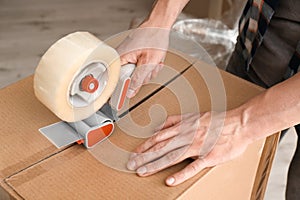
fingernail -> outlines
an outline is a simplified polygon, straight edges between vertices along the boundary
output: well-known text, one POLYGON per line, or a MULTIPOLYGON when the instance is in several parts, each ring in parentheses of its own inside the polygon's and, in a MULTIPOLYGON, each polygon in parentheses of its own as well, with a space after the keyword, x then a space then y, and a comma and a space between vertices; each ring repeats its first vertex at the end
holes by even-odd
POLYGON ((166 181, 168 186, 169 185, 173 185, 175 181, 175 178, 173 177, 168 178, 166 181))
POLYGON ((129 158, 131 159, 137 155, 137 153, 133 153, 129 155, 131 156, 129 158))
POLYGON ((137 169, 137 173, 140 175, 142 175, 146 173, 147 171, 146 167, 141 167, 137 169))
POLYGON ((163 69, 164 67, 163 63, 161 66, 160 64, 159 71, 163 69))
POLYGON ((135 91, 131 89, 128 89, 126 97, 127 96, 129 98, 133 97, 135 91))
POLYGON ((149 79, 151 79, 151 75, 153 74, 149 73, 147 77, 147 79, 151 80, 149 79))
POLYGON ((159 131, 163 128, 164 124, 163 122, 162 124, 161 124, 154 129, 154 132, 158 132, 159 131))
POLYGON ((130 170, 134 170, 136 166, 136 162, 134 160, 130 160, 127 164, 127 168, 130 170))

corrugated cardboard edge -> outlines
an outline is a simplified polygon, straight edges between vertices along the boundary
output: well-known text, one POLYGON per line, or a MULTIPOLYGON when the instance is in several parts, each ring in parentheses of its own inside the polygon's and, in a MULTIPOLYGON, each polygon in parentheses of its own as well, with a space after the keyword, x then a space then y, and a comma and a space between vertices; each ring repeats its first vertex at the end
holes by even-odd
POLYGON ((0 181, 0 200, 13 200, 24 199, 7 181, 10 178, 15 175, 18 174, 23 171, 35 166, 40 163, 47 159, 60 153, 61 152, 63 152, 69 148, 77 144, 73 144, 66 147, 62 148, 57 152, 51 154, 25 167, 13 173, 7 177, 5 177, 1 180, 0 181))
POLYGON ((275 134, 268 137, 267 137, 262 154, 259 165, 256 175, 255 181, 252 192, 251 197, 251 199, 256 200, 263 200, 264 198, 265 193, 272 165, 280 137, 280 132, 275 134))
POLYGON ((6 184, 4 180, 3 179, 0 183, 0 199, 3 200, 12 200, 21 199, 21 198, 11 187, 6 184))

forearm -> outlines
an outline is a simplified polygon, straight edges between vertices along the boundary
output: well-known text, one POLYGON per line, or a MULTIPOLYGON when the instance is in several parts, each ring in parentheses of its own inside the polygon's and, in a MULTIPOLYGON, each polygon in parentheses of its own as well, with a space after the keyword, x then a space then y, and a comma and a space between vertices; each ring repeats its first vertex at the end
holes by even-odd
POLYGON ((189 1, 190 0, 158 0, 154 3, 153 8, 148 17, 144 23, 144 25, 155 27, 166 28, 171 28, 171 27, 182 10, 189 1))
POLYGON ((299 90, 300 82, 300 73, 287 80, 281 83, 276 85, 250 100, 235 110, 229 111, 229 115, 233 115, 233 113, 239 113, 240 115, 241 132, 251 141, 266 137, 274 133, 279 131, 290 127, 300 123, 300 88, 299 90))

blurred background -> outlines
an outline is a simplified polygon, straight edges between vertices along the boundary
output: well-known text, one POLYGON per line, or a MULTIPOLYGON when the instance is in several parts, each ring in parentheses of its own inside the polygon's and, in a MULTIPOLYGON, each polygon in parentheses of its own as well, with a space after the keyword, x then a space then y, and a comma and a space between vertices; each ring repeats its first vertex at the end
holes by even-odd
MULTIPOLYGON (((0 0, 0 89, 34 73, 39 60, 46 50, 57 40, 67 34, 76 31, 88 31, 92 33, 102 40, 139 24, 147 15, 153 4, 153 0, 112 0, 108 1, 102 0, 23 0, 0 0)), ((191 0, 185 9, 184 14, 180 15, 180 19, 187 20, 197 18, 196 24, 190 21, 178 22, 177 29, 209 49, 216 40, 229 49, 220 49, 221 52, 212 52, 216 57, 215 63, 224 61, 222 56, 225 50, 230 53, 234 46, 235 32, 237 28, 237 22, 243 6, 246 0, 191 0), (228 38, 221 37, 217 40, 214 38, 209 37, 209 31, 217 32, 224 36, 228 33, 229 39, 233 44, 225 43, 221 43, 228 38), (193 26, 193 29, 187 29, 187 26, 193 26)), ((295 133, 287 133, 280 144, 276 156, 267 191, 266 198, 271 200, 284 199, 287 169, 295 148, 295 133)), ((223 68, 226 63, 220 63, 219 67, 223 68)))
MULTIPOLYGON (((146 17, 153 4, 154 0, 112 0, 108 1, 102 0, 25 0, 0 0, 0 88, 8 85, 33 73, 36 66, 40 58, 50 45, 60 38, 69 33, 76 31, 89 31, 101 39, 104 40, 110 36, 126 30, 140 22, 144 18, 146 17)), ((192 0, 185 9, 183 18, 190 18, 194 17, 201 18, 215 18, 220 19, 226 11, 230 10, 233 4, 232 0, 211 0, 192 0)), ((235 0, 235 2, 242 2, 245 0, 235 0)), ((234 18, 227 20, 233 22, 234 18)))
POLYGON ((111 0, 109 1, 99 0, 27 0, 0 0, 0 88, 12 83, 33 73, 41 56, 55 41, 67 34, 76 31, 88 31, 94 34, 102 40, 114 34, 128 29, 131 19, 145 15, 151 7, 153 0, 111 0))

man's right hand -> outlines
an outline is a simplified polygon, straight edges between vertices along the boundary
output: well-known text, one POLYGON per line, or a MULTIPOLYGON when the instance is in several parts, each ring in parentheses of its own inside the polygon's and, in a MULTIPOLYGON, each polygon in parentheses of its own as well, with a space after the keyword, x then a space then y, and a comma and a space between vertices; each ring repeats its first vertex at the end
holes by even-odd
POLYGON ((125 39, 117 49, 118 52, 121 56, 121 65, 124 65, 128 63, 133 63, 137 65, 137 66, 131 78, 131 84, 127 93, 127 97, 131 98, 137 94, 142 85, 146 84, 152 79, 156 77, 158 73, 163 67, 163 62, 165 58, 169 40, 169 30, 167 29, 152 27, 145 27, 144 28, 142 24, 140 27, 132 31, 129 36, 125 39))
POLYGON ((134 30, 117 49, 117 50, 121 56, 121 64, 123 65, 129 63, 137 64, 137 66, 132 76, 132 80, 127 95, 130 98, 136 95, 142 85, 147 83, 151 79, 156 76, 163 66, 163 62, 166 55, 166 51, 168 47, 169 35, 170 30, 177 17, 189 0, 156 0, 151 12, 146 20, 140 25, 138 29, 134 30))

